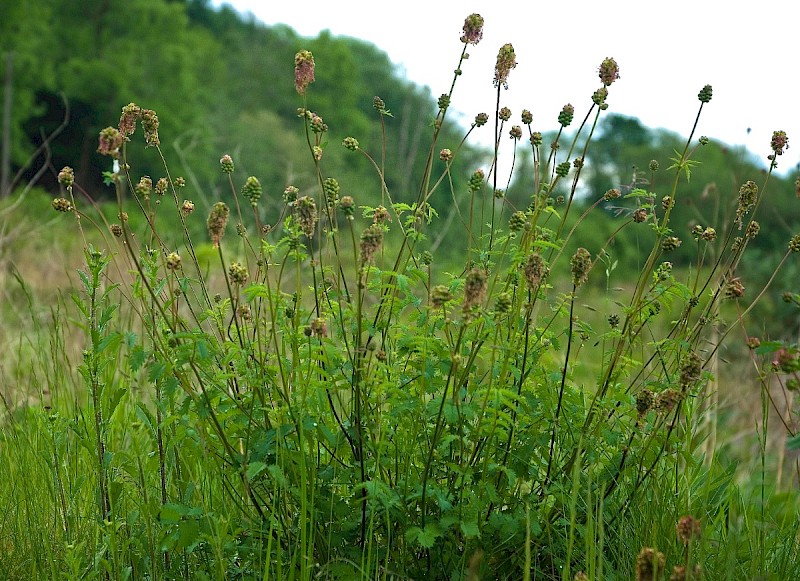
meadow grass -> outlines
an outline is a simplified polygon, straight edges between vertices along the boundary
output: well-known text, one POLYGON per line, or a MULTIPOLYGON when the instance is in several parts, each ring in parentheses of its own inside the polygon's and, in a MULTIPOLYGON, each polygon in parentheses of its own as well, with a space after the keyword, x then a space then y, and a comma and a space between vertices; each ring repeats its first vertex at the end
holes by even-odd
MULTIPOLYGON (((713 246, 713 261, 673 266, 669 253, 683 243, 669 223, 678 189, 707 139, 691 134, 669 169, 669 186, 656 193, 644 182, 576 199, 587 154, 619 68, 613 59, 603 59, 589 111, 570 136, 576 109, 564 106, 551 145, 533 127, 527 110, 515 126, 501 100, 516 58, 511 44, 499 49, 494 81, 498 97, 494 115, 477 115, 470 130, 493 124, 497 142, 492 159, 457 192, 448 168, 460 149, 437 142, 468 53, 480 41, 483 19, 473 14, 465 20, 461 54, 449 93, 439 97, 426 167, 416 196, 401 198, 383 181, 382 152, 366 152, 352 136, 340 144, 375 170, 382 188, 377 199, 356 201, 325 168, 326 124, 313 107, 314 55, 300 50, 294 60, 299 122, 318 184, 307 192, 282 183, 284 208, 275 216, 261 208, 262 185, 254 175, 237 185, 233 157, 219 159, 231 194, 212 205, 204 219, 166 163, 160 180, 136 175, 137 127, 148 145, 161 153, 157 114, 132 103, 123 109, 119 125, 102 130, 98 150, 118 161, 120 170, 107 176, 118 196, 115 208, 91 206, 67 166, 58 175, 67 195, 54 199, 53 208, 79 219, 70 228, 83 251, 83 265, 60 293, 16 275, 4 285, 17 299, 5 309, 27 322, 17 336, 4 331, 4 418, 0 434, 0 574, 3 578, 130 579, 713 579, 798 578, 796 482, 768 450, 770 430, 791 434, 792 406, 778 407, 771 386, 788 399, 799 366, 794 346, 747 337, 747 309, 736 267, 759 228, 754 220, 787 137, 775 131, 769 170, 760 184, 744 182, 730 222, 699 227, 691 233, 702 256, 713 246), (598 248, 579 247, 582 219, 612 203, 626 210, 620 228, 648 228, 654 240, 635 279, 616 285, 610 240, 598 248), (755 453, 750 458, 725 450, 726 425, 715 420, 727 395, 725 381, 741 383, 747 366, 759 397, 758 429, 747 436, 755 453), (498 185, 497 163, 508 144, 531 149, 533 178, 528 208, 509 208, 498 185), (439 260, 432 246, 439 211, 428 202, 437 188, 449 189, 462 229, 445 243, 460 262, 439 260), (735 335, 748 362, 726 375, 719 351, 735 335), (784 425, 776 425, 773 409, 782 410, 784 425)), ((378 96, 372 104, 381 127, 391 113, 378 96)), ((698 117, 713 95, 708 85, 698 93, 698 117)), ((776 269, 800 248, 795 235, 776 269)))

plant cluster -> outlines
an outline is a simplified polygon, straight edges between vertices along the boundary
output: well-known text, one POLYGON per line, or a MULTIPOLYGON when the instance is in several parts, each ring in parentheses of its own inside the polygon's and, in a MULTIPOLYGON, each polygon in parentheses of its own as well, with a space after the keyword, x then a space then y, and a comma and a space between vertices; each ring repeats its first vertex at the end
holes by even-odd
MULTIPOLYGON (((91 455, 86 482, 94 486, 94 516, 56 509, 71 570, 118 578, 197 576, 220 578, 599 579, 695 579, 731 564, 714 558, 712 534, 727 517, 711 468, 703 467, 698 426, 715 378, 709 371, 728 332, 719 330, 727 312, 741 322, 755 301, 745 304, 747 277, 736 269, 759 225, 755 220, 776 158, 789 143, 784 132, 774 133, 770 169, 761 184, 743 183, 732 224, 701 225, 690 233, 698 251, 695 265, 673 265, 669 253, 690 242, 669 221, 680 181, 688 177, 707 138, 690 135, 661 186, 659 163, 650 163, 650 181, 590 194, 588 204, 577 199, 585 160, 620 68, 608 57, 598 67, 599 83, 582 118, 571 103, 558 112, 552 141, 546 142, 530 111, 522 111, 518 125, 502 102, 518 58, 511 43, 500 48, 495 71, 496 111, 478 114, 460 143, 440 143, 440 133, 466 59, 482 38, 483 19, 475 13, 464 21, 461 52, 449 92, 439 98, 426 165, 415 197, 401 200, 385 183, 384 151, 365 152, 354 135, 340 145, 374 170, 382 204, 368 207, 326 171, 327 125, 314 107, 315 58, 308 50, 295 56, 294 80, 299 100, 297 116, 317 185, 304 191, 290 184, 262 184, 256 176, 234 182, 235 159, 226 153, 218 162, 231 194, 212 205, 204 222, 211 250, 189 233, 191 221, 202 221, 181 177, 137 177, 133 141, 140 126, 147 146, 161 153, 157 113, 134 104, 125 107, 118 126, 102 130, 98 150, 119 160, 119 172, 110 177, 118 191, 118 217, 99 228, 112 234, 103 250, 87 243, 82 293, 75 298, 86 340, 80 371, 88 397, 80 416, 54 410, 50 429, 71 425, 91 455), (613 204, 624 218, 619 229, 649 229, 655 238, 636 280, 612 292, 614 234, 599 248, 576 244, 584 216, 613 204), (505 198, 497 162, 507 146, 531 149, 532 171, 533 187, 526 207, 516 208, 505 198), (454 189, 450 166, 473 131, 493 125, 496 145, 488 165, 475 169, 463 191, 454 189), (442 242, 434 234, 439 211, 430 201, 441 190, 448 193, 462 234, 442 242), (437 244, 461 245, 459 264, 437 262, 437 244), (178 244, 161 227, 165 212, 181 225, 178 244), (97 540, 81 536, 82 518, 102 523, 97 540), (280 213, 263 207, 262 197, 283 194, 280 213), (143 230, 133 229, 128 211, 145 217, 143 230)), ((66 167, 58 177, 67 195, 52 202, 55 210, 83 217, 73 171, 66 167)), ((378 96, 372 103, 381 128, 393 115, 378 96)), ((778 357, 781 370, 797 362, 796 352, 785 348, 778 357)), ((700 90, 698 116, 713 97, 710 85, 700 90)), ((782 263, 800 247, 796 236, 788 244, 782 263)), ((56 489, 71 477, 55 472, 56 489)), ((761 568, 771 562, 766 542, 761 568)))

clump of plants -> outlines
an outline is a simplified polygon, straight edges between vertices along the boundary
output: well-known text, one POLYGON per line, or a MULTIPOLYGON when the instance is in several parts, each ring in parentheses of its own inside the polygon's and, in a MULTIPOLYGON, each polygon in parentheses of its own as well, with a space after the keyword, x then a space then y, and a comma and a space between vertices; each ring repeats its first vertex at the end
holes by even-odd
MULTIPOLYGON (((230 191, 204 213, 165 162, 161 178, 136 175, 137 130, 161 153, 158 114, 132 103, 124 108, 118 125, 101 131, 98 149, 120 163, 110 178, 118 193, 119 211, 102 226, 106 247, 87 244, 82 293, 75 298, 86 343, 80 370, 88 396, 79 416, 55 410, 51 425, 70 425, 81 435, 94 515, 55 507, 67 562, 74 572, 93 570, 106 578, 160 578, 367 579, 664 579, 698 579, 706 572, 753 569, 718 557, 713 547, 727 507, 700 455, 699 413, 705 406, 710 367, 725 336, 718 325, 727 314, 743 321, 755 295, 737 266, 759 228, 755 220, 777 158, 789 144, 785 132, 774 132, 767 176, 742 184, 730 223, 701 225, 686 233, 669 221, 680 183, 688 178, 709 139, 691 134, 666 169, 650 163, 648 180, 579 198, 586 158, 620 69, 612 57, 599 62, 597 87, 582 118, 571 103, 555 114, 552 133, 527 109, 514 116, 502 103, 518 58, 511 43, 499 48, 493 82, 498 94, 494 112, 477 114, 461 143, 440 143, 439 135, 470 54, 482 39, 483 19, 475 13, 465 20, 454 80, 434 111, 428 159, 415 195, 391 191, 384 180, 384 152, 362 150, 357 135, 330 144, 323 111, 314 110, 314 54, 300 50, 294 62, 298 127, 305 137, 316 184, 302 189, 292 184, 261 184, 256 175, 236 181, 235 160, 227 153, 218 161, 230 191), (579 243, 583 217, 612 207, 620 215, 618 231, 648 228, 654 238, 637 278, 612 291, 614 234, 603 246, 586 248, 579 243), (497 161, 529 147, 533 164, 510 170, 530 172, 534 186, 524 208, 505 200, 497 161), (450 165, 474 130, 495 131, 495 150, 471 176, 451 176, 450 165), (375 184, 342 184, 326 170, 326 152, 339 146, 375 170, 375 184), (430 199, 447 190, 460 229, 441 244, 460 249, 461 263, 442 262, 433 246, 439 212, 430 199), (696 264, 672 264, 670 253, 684 243, 697 245, 696 264), (279 216, 261 207, 263 195, 284 197, 279 216), (135 230, 127 213, 140 212, 146 227, 135 230), (98 523, 96 537, 86 535, 86 520, 98 523), (193 235, 201 221, 207 240, 193 235), (178 222, 178 235, 160 226, 178 222)), ((53 202, 55 210, 82 216, 72 172, 67 167, 58 175, 68 195, 53 202)), ((391 123, 390 103, 374 98, 376 125, 391 123)), ((698 117, 713 98, 707 85, 699 93, 698 117)), ((786 257, 800 249, 797 236, 787 243, 786 257)), ((766 544, 762 567, 772 561, 766 544)))

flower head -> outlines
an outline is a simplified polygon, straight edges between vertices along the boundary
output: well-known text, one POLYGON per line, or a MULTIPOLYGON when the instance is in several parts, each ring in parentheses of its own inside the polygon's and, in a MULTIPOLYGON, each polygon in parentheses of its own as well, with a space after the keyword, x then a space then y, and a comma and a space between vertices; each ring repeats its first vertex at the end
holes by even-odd
POLYGON ((507 81, 510 70, 516 67, 517 63, 513 46, 509 42, 500 48, 497 57, 495 69, 494 86, 498 87, 502 86, 508 90, 508 85, 507 81))
POLYGON ((209 235, 215 248, 218 247, 223 235, 228 222, 230 211, 229 207, 223 202, 216 202, 212 208, 207 221, 209 235))
POLYGON ((463 27, 463 33, 461 37, 461 42, 465 44, 471 44, 476 45, 482 39, 483 33, 484 19, 480 14, 474 13, 466 17, 463 27))
POLYGON ((124 137, 119 130, 113 127, 108 127, 100 131, 97 151, 102 155, 107 155, 119 160, 120 154, 119 150, 123 143, 124 137))
POLYGON ((573 280, 573 284, 577 287, 588 281, 588 273, 592 266, 591 255, 587 249, 583 248, 578 248, 570 261, 573 280))
POLYGON ((74 170, 70 166, 66 166, 58 173, 58 182, 63 185, 68 189, 72 187, 74 183, 74 170))
POLYGON ((615 60, 609 57, 603 60, 598 69, 600 79, 604 86, 609 86, 620 77, 619 72, 619 68, 615 60))
POLYGON ((307 88, 315 79, 314 73, 315 65, 313 54, 307 50, 301 50, 295 54, 295 87, 297 92, 303 96, 307 88))
POLYGON ((785 131, 774 131, 772 137, 770 146, 775 155, 783 155, 784 150, 788 148, 788 137, 785 131))
POLYGON ((304 196, 299 198, 294 202, 292 207, 294 216, 303 232, 308 238, 312 238, 316 227, 318 216, 315 202, 310 196, 304 196))

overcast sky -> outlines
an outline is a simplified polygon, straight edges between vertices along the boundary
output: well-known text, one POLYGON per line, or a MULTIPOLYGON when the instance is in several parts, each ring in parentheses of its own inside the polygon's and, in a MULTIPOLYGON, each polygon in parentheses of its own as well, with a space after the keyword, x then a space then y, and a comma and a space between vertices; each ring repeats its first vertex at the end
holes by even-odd
MULTIPOLYGON (((459 39, 465 17, 474 11, 485 17, 484 40, 469 50, 471 55, 457 84, 452 105, 466 125, 478 112, 494 112, 493 72, 498 49, 509 41, 515 48, 518 64, 509 77, 509 91, 503 91, 501 104, 511 108, 516 123, 523 108, 533 111, 535 130, 547 131, 557 127, 556 118, 564 103, 574 104, 577 118, 586 115, 592 92, 600 86, 596 68, 605 57, 616 58, 622 78, 609 88, 609 111, 639 118, 648 127, 662 127, 685 136, 690 132, 699 104, 697 93, 706 83, 713 86, 713 100, 705 107, 696 133, 732 145, 744 145, 765 163, 773 130, 787 131, 790 147, 779 161, 779 172, 795 172, 800 159, 800 81, 796 0, 774 0, 770 2, 698 0, 640 1, 619 0, 555 2, 465 1, 461 2, 408 0, 397 2, 342 0, 283 2, 256 0, 212 0, 212 5, 229 4, 242 13, 250 12, 267 25, 286 23, 303 36, 313 37, 325 29, 338 36, 349 36, 369 41, 384 51, 410 81, 428 86, 435 97, 448 91, 462 46, 459 39)), ((325 66, 325 55, 315 55, 318 68, 325 66)), ((392 98, 383 96, 390 108, 392 98)))

